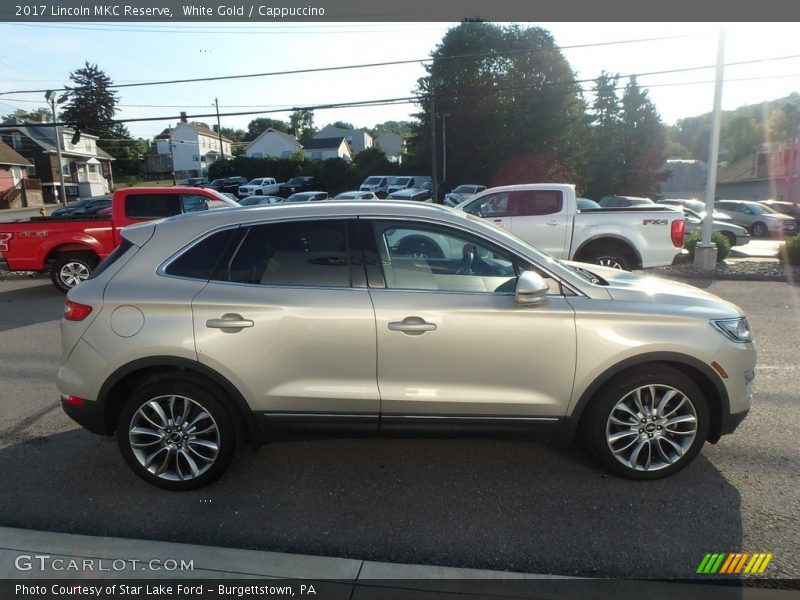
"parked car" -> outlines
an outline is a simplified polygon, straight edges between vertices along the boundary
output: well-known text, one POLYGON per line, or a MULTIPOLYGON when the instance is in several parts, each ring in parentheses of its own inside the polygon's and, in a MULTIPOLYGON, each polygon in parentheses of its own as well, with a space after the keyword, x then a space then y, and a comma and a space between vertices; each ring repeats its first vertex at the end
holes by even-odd
POLYGON ((285 199, 278 196, 262 195, 254 195, 239 200, 239 205, 245 206, 270 205, 280 203, 285 201, 285 199))
MULTIPOLYGON (((705 216, 706 208, 705 202, 695 199, 664 199, 659 200, 658 204, 682 207, 688 208, 699 215, 702 219, 705 216)), ((732 221, 731 217, 727 214, 721 211, 715 209, 712 213, 712 219, 718 221, 732 221)))
POLYGON ((206 177, 195 177, 193 178, 187 178, 176 184, 177 186, 188 187, 202 187, 207 185, 210 183, 206 177))
POLYGON ((469 199, 482 192, 486 189, 486 186, 475 184, 464 184, 456 187, 444 196, 444 204, 453 207, 469 199))
POLYGON ((767 200, 760 201, 760 203, 774 210, 779 213, 792 217, 797 221, 800 220, 800 207, 797 203, 785 201, 767 200))
POLYGON ((343 192, 335 196, 332 200, 370 200, 379 199, 379 197, 376 193, 369 191, 346 191, 348 192, 343 192))
POLYGON ((433 189, 433 185, 431 181, 420 184, 420 187, 403 189, 390 193, 386 198, 399 200, 420 201, 429 201, 432 199, 433 189))
POLYGON ((297 192, 300 192, 313 190, 316 185, 316 179, 312 176, 298 176, 290 179, 286 182, 279 185, 278 196, 286 197, 297 192))
POLYGON ((261 195, 277 195, 280 190, 280 184, 273 178, 263 177, 254 179, 238 188, 237 196, 242 197, 261 195))
POLYGON ((769 235, 795 235, 797 228, 797 224, 794 218, 777 212, 768 206, 755 201, 725 200, 717 200, 715 204, 715 208, 731 216, 734 223, 748 229, 753 237, 763 237, 769 235))
MULTIPOLYGON (((733 223, 730 219, 723 221, 712 219, 712 232, 718 232, 725 236, 731 246, 735 246, 744 245, 748 243, 751 237, 746 229, 733 223)), ((686 207, 680 207, 683 213, 686 221, 686 233, 702 233, 703 227, 703 219, 700 214, 686 207)))
POLYGON ((115 191, 111 200, 111 211, 105 217, 82 215, 67 219, 63 217, 40 217, 0 224, 0 254, 5 260, 10 271, 22 271, 49 272, 54 286, 65 293, 89 278, 102 261, 118 247, 122 240, 120 232, 124 227, 184 213, 194 213, 220 207, 238 207, 238 203, 209 188, 174 187, 132 187, 115 191))
MULTIPOLYGON (((557 261, 493 225, 439 205, 390 202, 281 204, 268 211, 218 211, 151 222, 122 230, 123 243, 93 278, 69 292, 61 327, 63 361, 56 378, 64 412, 92 433, 115 435, 123 458, 139 478, 166 489, 185 490, 209 484, 227 469, 241 441, 329 435, 487 434, 583 441, 592 456, 611 473, 633 479, 651 480, 671 475, 689 465, 705 445, 733 432, 750 409, 756 354, 745 314, 738 307, 694 286, 592 265, 557 261)), ((76 466, 73 478, 87 476, 76 466)))
POLYGON ((609 195, 610 196, 605 196, 599 201, 599 205, 603 208, 624 208, 634 206, 655 204, 652 199, 644 197, 609 195))
POLYGON ((110 196, 100 196, 98 197, 89 197, 78 200, 53 210, 50 215, 52 217, 85 216, 97 214, 97 212, 112 205, 110 196))
POLYGON ((309 191, 307 192, 302 192, 293 194, 283 201, 286 203, 309 202, 312 201, 321 201, 329 199, 329 193, 322 191, 309 191))
POLYGON ((579 210, 596 210, 602 208, 598 203, 591 199, 578 197, 576 200, 577 202, 577 206, 579 210))
POLYGON ((519 184, 489 189, 456 207, 471 214, 491 221, 555 258, 565 258, 628 270, 668 265, 683 251, 684 219, 678 211, 662 206, 637 206, 626 208, 608 208, 597 211, 578 211, 574 185, 567 184, 519 184))
POLYGON ((246 178, 239 176, 231 177, 213 180, 207 187, 223 193, 228 193, 237 194, 240 186, 246 184, 248 180, 246 178))
POLYGON ((385 198, 388 192, 389 183, 393 178, 390 176, 370 176, 359 186, 359 191, 372 192, 379 198, 385 198))
POLYGON ((428 183, 432 184, 432 180, 430 176, 395 176, 389 183, 387 190, 387 195, 400 190, 412 188, 421 188, 423 184, 428 183))

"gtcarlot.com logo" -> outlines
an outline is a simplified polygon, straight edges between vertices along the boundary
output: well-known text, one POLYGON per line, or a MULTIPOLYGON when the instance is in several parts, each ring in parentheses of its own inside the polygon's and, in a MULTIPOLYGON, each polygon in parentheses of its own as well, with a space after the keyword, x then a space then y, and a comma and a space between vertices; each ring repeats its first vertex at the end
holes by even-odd
POLYGON ((701 574, 763 574, 773 557, 773 553, 753 553, 741 552, 739 553, 707 553, 697 568, 696 573, 701 574))

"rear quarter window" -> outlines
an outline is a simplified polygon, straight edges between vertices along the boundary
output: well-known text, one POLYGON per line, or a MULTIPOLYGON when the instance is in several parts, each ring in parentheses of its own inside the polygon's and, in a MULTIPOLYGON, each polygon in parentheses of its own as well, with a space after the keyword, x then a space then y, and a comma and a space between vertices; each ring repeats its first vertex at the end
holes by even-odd
POLYGON ((232 241, 238 230, 234 228, 215 233, 192 245, 176 259, 171 262, 165 269, 165 274, 182 277, 207 280, 211 279, 220 262, 225 259, 232 241))

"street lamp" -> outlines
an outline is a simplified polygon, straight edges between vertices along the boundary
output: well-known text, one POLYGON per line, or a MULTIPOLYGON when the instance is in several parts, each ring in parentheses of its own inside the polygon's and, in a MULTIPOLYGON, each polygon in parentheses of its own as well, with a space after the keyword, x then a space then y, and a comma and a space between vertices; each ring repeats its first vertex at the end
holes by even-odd
POLYGON ((51 108, 55 130, 56 145, 58 165, 59 179, 61 193, 59 196, 59 191, 54 187, 54 192, 57 200, 60 199, 62 204, 66 207, 66 192, 63 173, 61 146, 61 136, 59 128, 57 124, 56 105, 65 102, 68 98, 68 94, 64 94, 60 98, 56 99, 56 92, 53 90, 47 90, 45 97, 51 108))

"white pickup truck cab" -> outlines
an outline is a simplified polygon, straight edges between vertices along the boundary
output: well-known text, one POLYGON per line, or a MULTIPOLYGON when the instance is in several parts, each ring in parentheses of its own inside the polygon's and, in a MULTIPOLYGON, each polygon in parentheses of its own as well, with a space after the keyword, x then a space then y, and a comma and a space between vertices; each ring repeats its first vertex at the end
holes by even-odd
POLYGON ((239 187, 238 190, 237 195, 242 198, 255 195, 276 195, 279 191, 279 183, 273 178, 263 177, 251 180, 246 184, 239 187))
POLYGON ((598 264, 626 270, 670 265, 682 251, 685 223, 682 213, 663 207, 639 207, 599 209, 586 211, 578 211, 574 185, 545 183, 515 185, 491 188, 460 204, 456 208, 494 223, 555 258, 598 264))

